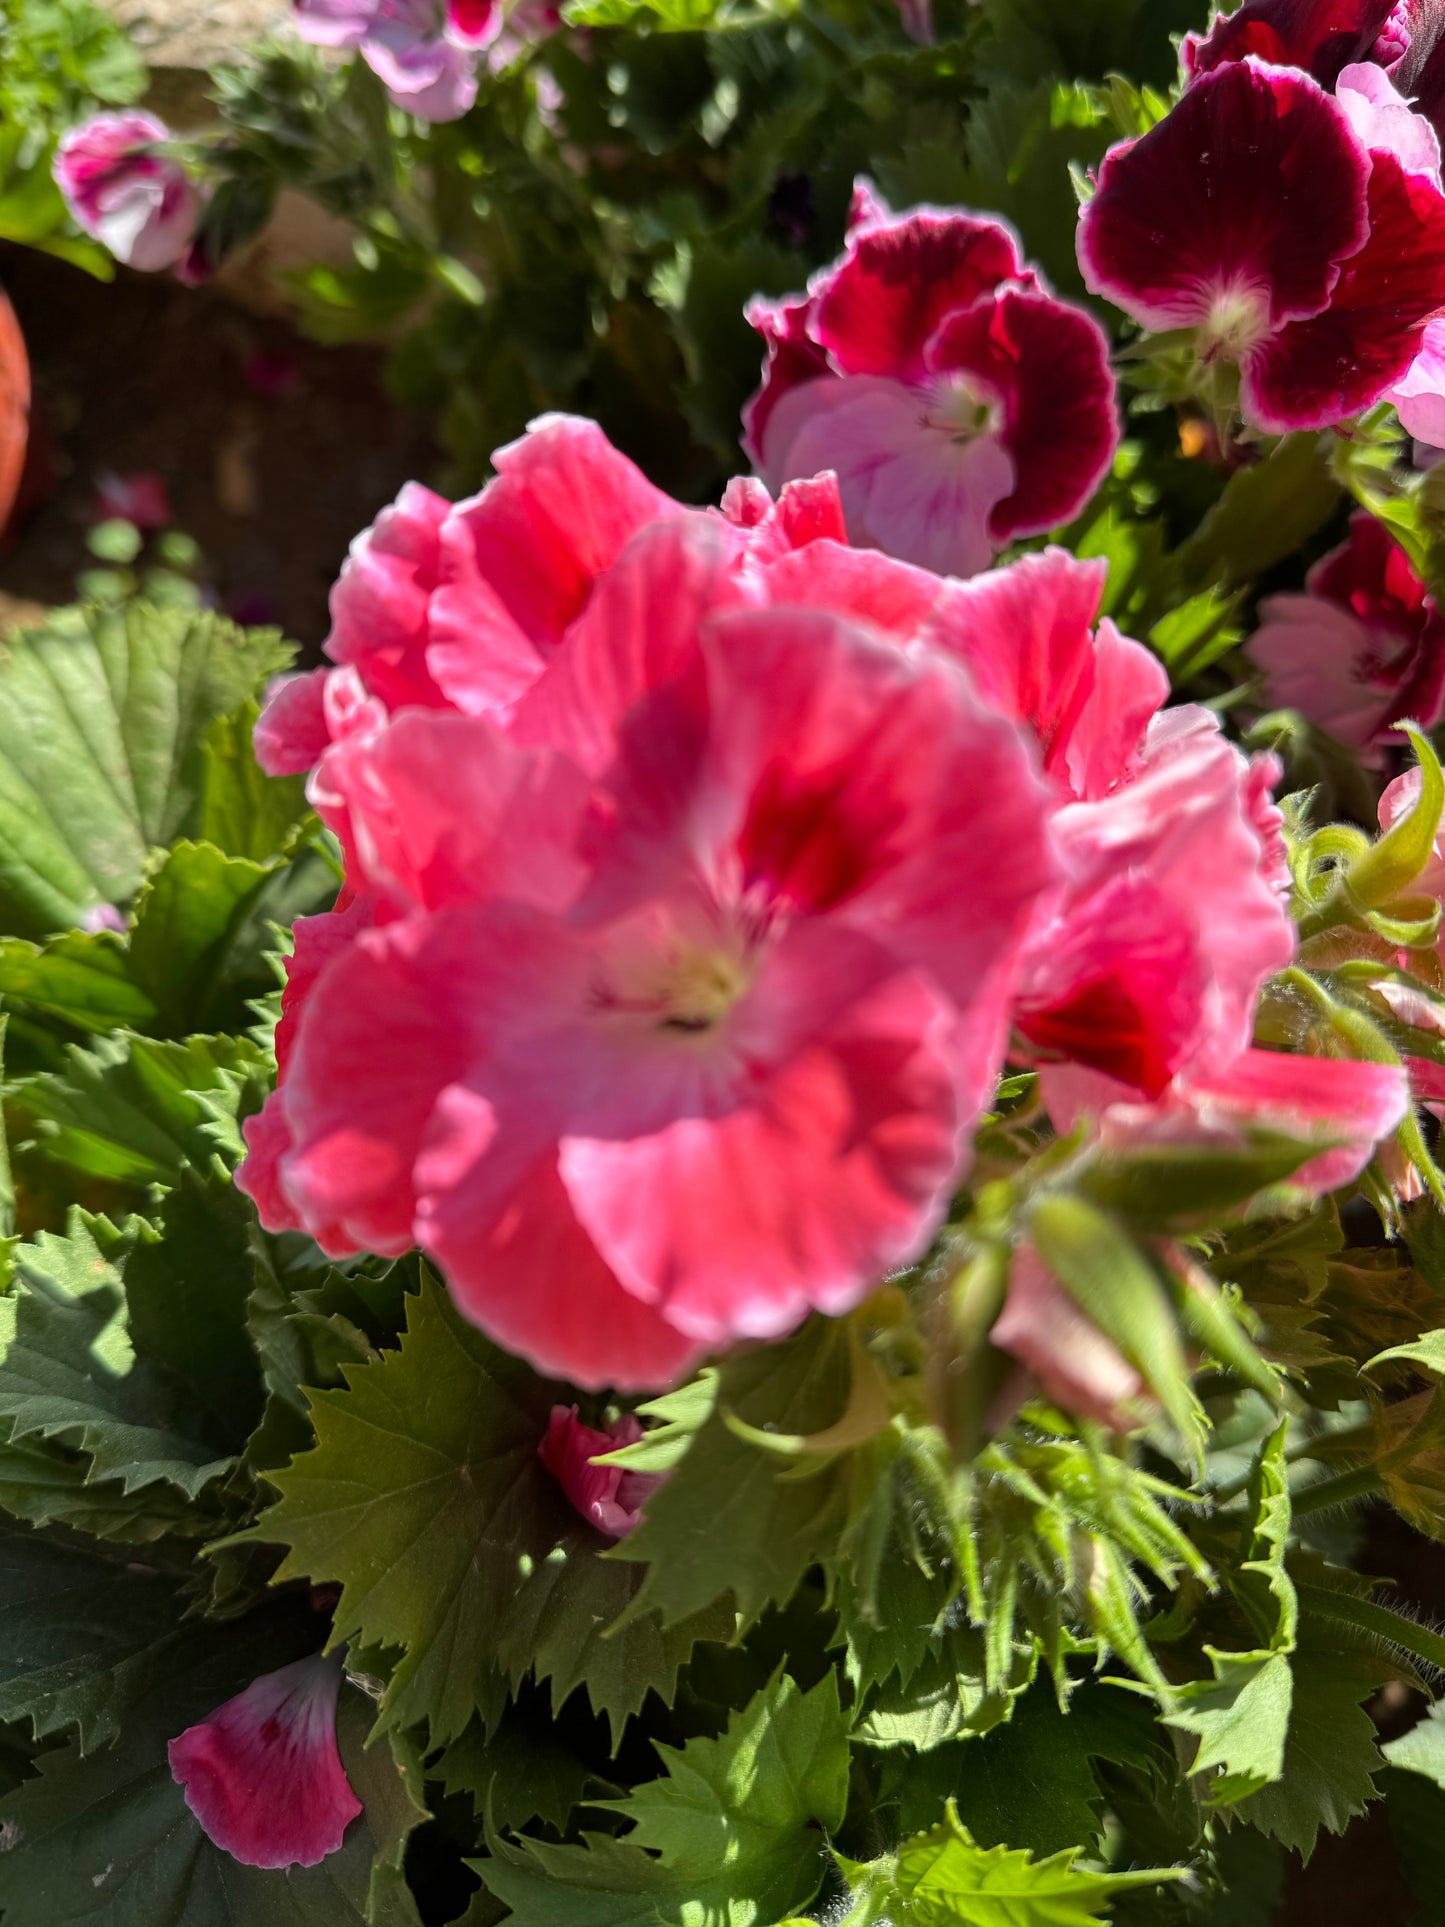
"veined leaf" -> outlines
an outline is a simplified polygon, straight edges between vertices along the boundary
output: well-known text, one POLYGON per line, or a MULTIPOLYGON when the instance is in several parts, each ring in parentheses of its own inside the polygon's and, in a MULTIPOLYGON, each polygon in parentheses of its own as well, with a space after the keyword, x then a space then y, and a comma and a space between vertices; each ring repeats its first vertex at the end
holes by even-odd
POLYGON ((213 614, 189 609, 130 605, 55 612, 43 628, 10 635, 0 667, 0 931, 32 939, 77 923, 95 905, 124 903, 138 887, 149 848, 169 843, 187 830, 200 794, 204 736, 214 720, 249 700, 266 677, 285 666, 290 652, 273 632, 243 632, 213 614))
POLYGON ((529 1839, 514 1845, 491 1837, 491 1858, 474 1864, 488 1887, 511 1909, 515 1927, 656 1927, 661 1920, 682 1927, 764 1927, 811 1900, 824 1875, 823 1837, 841 1824, 847 1800, 848 1746, 834 1674, 804 1695, 790 1678, 777 1678, 730 1720, 720 1739, 693 1739, 680 1751, 658 1745, 664 1775, 643 1783, 624 1799, 602 1803, 634 1823, 623 1840, 588 1834, 582 1846, 553 1846, 529 1839))
POLYGON ((844 1923, 876 1921, 885 1914, 899 1927, 1084 1927, 1101 1919, 1105 1908, 1116 1894, 1185 1877, 1179 1868, 1101 1874, 1075 1867, 1076 1850, 1066 1850, 1041 1860, 1002 1846, 984 1849, 973 1840, 951 1804, 942 1824, 904 1843, 895 1855, 859 1867, 845 1862, 842 1869, 861 1899, 844 1923))
POLYGON ((730 1607, 715 1608, 667 1630, 645 1609, 612 1631, 642 1586, 637 1570, 604 1558, 605 1542, 575 1513, 536 1455, 552 1406, 566 1394, 499 1350, 460 1318, 430 1278, 408 1308, 408 1327, 399 1350, 345 1371, 347 1389, 318 1393, 313 1400, 317 1445, 272 1477, 282 1496, 263 1516, 254 1535, 290 1548, 278 1575, 341 1584, 334 1636, 402 1650, 382 1708, 391 1725, 427 1720, 435 1744, 454 1738, 496 1697, 499 1681, 521 1682, 531 1671, 551 1685, 554 1706, 584 1684, 594 1709, 609 1716, 616 1734, 651 1689, 670 1699, 678 1669, 699 1637, 729 1638, 735 1622, 730 1607))

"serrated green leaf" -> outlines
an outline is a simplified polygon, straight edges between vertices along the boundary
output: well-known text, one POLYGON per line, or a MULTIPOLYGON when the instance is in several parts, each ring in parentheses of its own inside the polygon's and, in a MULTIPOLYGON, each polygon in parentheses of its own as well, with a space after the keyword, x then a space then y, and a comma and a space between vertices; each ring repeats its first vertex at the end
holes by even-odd
MULTIPOLYGON (((223 1627, 192 1625, 174 1649, 165 1675, 130 1713, 115 1744, 83 1758, 74 1745, 42 1757, 41 1774, 5 1801, 0 1817, 15 1842, 0 1858, 0 1903, 7 1927, 153 1927, 164 1921, 191 1927, 418 1927, 418 1916, 402 1882, 373 1880, 377 1854, 394 1852, 396 1816, 390 1803, 350 1824, 342 1847, 313 1868, 265 1871, 245 1866, 210 1843, 189 1811, 167 1764, 165 1743, 247 1685, 251 1679, 312 1649, 320 1626, 302 1603, 297 1602, 223 1627)), ((376 1797, 375 1777, 396 1771, 384 1755, 368 1762, 350 1742, 355 1727, 347 1693, 337 1722, 358 1797, 376 1797)))
POLYGON ((986 1849, 976 1844, 951 1807, 940 1825, 903 1844, 890 1860, 844 1869, 851 1882, 875 1905, 875 1912, 858 1916, 877 1920, 885 1911, 898 1927, 1084 1927, 1102 1918, 1105 1907, 1119 1893, 1184 1877, 1178 1868, 1103 1874, 1075 1867, 1076 1850, 1067 1850, 1041 1860, 1003 1846, 986 1849))
POLYGON ((471 1799, 479 1815, 486 1814, 495 1828, 505 1832, 517 1831, 536 1819, 564 1834, 574 1808, 589 1795, 607 1796, 621 1790, 594 1773, 593 1769, 568 1746, 545 1707, 530 1709, 531 1716, 513 1704, 489 1733, 478 1720, 428 1765, 428 1775, 471 1799))
POLYGON ((1285 435, 1265 461, 1237 469, 1230 477, 1215 507, 1205 516, 1195 534, 1174 553, 1180 579, 1192 587, 1214 583, 1225 592, 1244 586, 1293 552, 1329 520, 1339 507, 1340 492, 1328 469, 1331 438, 1326 434, 1285 435))
POLYGON ((39 946, 19 938, 0 938, 0 996, 10 1008, 61 1020, 87 1031, 104 1032, 127 1026, 145 1028, 157 1017, 155 1002, 132 980, 127 947, 110 931, 91 933, 76 930, 63 932, 39 946))
POLYGON ((237 1116, 260 1105, 267 1071, 262 1053, 248 1038, 194 1036, 182 1041, 164 1041, 123 1033, 97 1040, 93 1047, 67 1046, 65 1070, 34 1076, 12 1088, 11 1103, 38 1131, 38 1147, 46 1159, 94 1177, 139 1185, 174 1183, 185 1167, 206 1171, 218 1153, 233 1166, 245 1151, 237 1116))
POLYGON ((0 1510, 37 1526, 60 1525, 119 1544, 146 1545, 168 1537, 202 1539, 218 1530, 220 1515, 199 1509, 171 1484, 154 1483, 130 1493, 121 1477, 95 1478, 89 1457, 56 1443, 34 1439, 0 1441, 0 1510))
POLYGON ((956 1623, 930 1636, 926 1656, 905 1687, 895 1677, 871 1691, 855 1716, 854 1737, 862 1743, 883 1748, 907 1744, 920 1752, 960 1740, 961 1735, 986 1733, 1008 1719, 1015 1699, 1031 1685, 1038 1667, 1039 1652, 1035 1641, 1020 1642, 1013 1647, 1008 1672, 997 1684, 989 1684, 985 1636, 978 1628, 956 1623))
POLYGON ((717 1402, 668 1480, 651 1496, 642 1524, 615 1548, 614 1560, 647 1561, 634 1610, 660 1609, 668 1624, 708 1608, 731 1593, 745 1622, 756 1617, 768 1603, 790 1598, 810 1565, 832 1553, 848 1519, 849 1466, 845 1456, 804 1480, 786 1477, 787 1468, 731 1431, 722 1413, 728 1410, 749 1424, 801 1435, 823 1431, 840 1417, 850 1398, 850 1348, 845 1326, 815 1318, 790 1340, 728 1360, 718 1371, 717 1402))
POLYGON ((410 1306, 401 1349, 346 1371, 347 1390, 317 1394, 313 1414, 318 1444, 272 1477, 282 1496, 255 1528, 257 1537, 290 1547, 278 1576, 342 1584, 334 1636, 402 1650, 383 1705, 391 1723, 427 1721, 436 1744, 457 1737, 494 1694, 499 1677, 518 1683, 532 1671, 549 1683, 555 1705, 580 1685, 617 1732, 652 1689, 669 1700, 678 1670, 699 1637, 730 1638, 734 1615, 724 1606, 666 1630, 646 1609, 611 1631, 641 1591, 642 1574, 602 1557, 604 1543, 575 1513, 536 1457, 552 1405, 566 1394, 499 1350, 455 1313, 441 1288, 428 1279, 410 1306))
POLYGON ((253 701, 213 720, 202 741, 200 781, 194 835, 229 855, 260 861, 284 853, 309 815, 303 777, 268 777, 257 765, 251 744, 258 708, 253 701))
POLYGON ((1099 1758, 1134 1767, 1148 1766, 1154 1734, 1151 1707, 1141 1696, 1105 1684, 1078 1686, 1063 1710, 1050 1684, 1041 1681, 1019 1697, 1009 1721, 984 1734, 925 1752, 891 1754, 884 1766, 883 1799, 896 1804, 898 1832, 908 1836, 938 1824, 949 1797, 955 1801, 961 1820, 980 1847, 1009 1845, 1044 1855, 1092 1841, 1099 1831, 1104 1795, 1092 1765, 1099 1758))
POLYGON ((273 865, 226 855, 207 843, 180 842, 174 845, 147 876, 136 901, 130 943, 130 971, 135 982, 153 1002, 167 1031, 176 1035, 224 1027, 225 1020, 238 1014, 226 999, 227 974, 234 968, 234 947, 273 871, 273 865))
POLYGON ((778 1677, 730 1720, 720 1739, 694 1739, 679 1751, 658 1745, 665 1772, 609 1806, 634 1824, 623 1841, 588 1834, 584 1845, 555 1847, 529 1840, 515 1845, 492 1838, 492 1857, 475 1865, 489 1888, 512 1909, 516 1927, 734 1927, 762 1927, 811 1900, 824 1875, 823 1838, 842 1823, 848 1787, 848 1736, 833 1674, 804 1695, 790 1678, 778 1677))
POLYGON ((1290 1657, 1295 1648, 1299 1602, 1284 1563, 1291 1528, 1291 1501, 1285 1457, 1286 1423, 1280 1423, 1262 1448, 1251 1475, 1242 1557, 1223 1574, 1258 1642, 1248 1650, 1228 1651, 1206 1645, 1214 1676, 1180 1688, 1178 1707, 1165 1721, 1199 1741, 1190 1772, 1211 1774, 1210 1797, 1215 1805, 1230 1805, 1278 1779, 1283 1771, 1294 1698, 1290 1657))
POLYGON ((75 1727, 81 1748, 88 1752, 113 1740, 129 1707, 167 1677, 184 1610, 172 1583, 155 1571, 108 1554, 79 1537, 5 1522, 0 1523, 0 1599, 4 1599, 4 1631, 0 1643, 0 1721, 28 1721, 38 1739, 75 1727))
POLYGON ((1368 1373, 1385 1364, 1393 1362, 1413 1364, 1436 1376, 1445 1378, 1445 1330, 1434 1330, 1423 1333, 1417 1340, 1381 1351, 1367 1361, 1362 1370, 1368 1373))
POLYGON ((0 1424, 11 1441, 56 1440, 87 1455, 97 1477, 115 1476, 129 1493, 163 1480, 193 1499, 233 1463, 206 1441, 202 1418, 164 1374, 135 1353, 130 1336, 120 1268, 134 1244, 103 1221, 75 1212, 66 1237, 47 1233, 14 1249, 15 1285, 0 1301, 0 1424))
POLYGON ((243 632, 211 613, 130 603, 123 606, 57 611, 41 629, 11 633, 0 663, 0 931, 33 939, 76 923, 95 905, 126 902, 138 887, 148 850, 185 832, 200 790, 202 739, 213 721, 251 698, 266 677, 285 665, 289 652, 272 632, 243 632))
POLYGON ((1306 1619, 1292 1663, 1293 1697, 1283 1768, 1278 1779, 1240 1804, 1235 1810, 1247 1821, 1308 1860, 1322 1828, 1339 1834, 1375 1795, 1373 1775, 1383 1763, 1376 1742, 1374 1725, 1361 1703, 1397 1670, 1389 1657, 1334 1625, 1317 1626, 1306 1619))

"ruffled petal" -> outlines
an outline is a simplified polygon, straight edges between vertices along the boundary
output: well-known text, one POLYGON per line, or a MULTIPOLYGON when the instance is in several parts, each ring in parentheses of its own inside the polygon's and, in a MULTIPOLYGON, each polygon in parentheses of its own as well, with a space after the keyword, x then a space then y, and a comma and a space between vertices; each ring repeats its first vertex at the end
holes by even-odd
POLYGON ((316 1865, 340 1848, 347 1825, 363 1811, 342 1769, 334 1729, 342 1666, 336 1660, 313 1656, 266 1675, 168 1744, 171 1773, 184 1790, 186 1803, 210 1841, 247 1866, 270 1869, 316 1865))
POLYGON ((547 1432, 538 1448, 539 1460, 561 1487, 576 1511, 606 1537, 616 1540, 631 1532, 641 1520, 641 1506, 648 1493, 660 1483, 663 1475, 630 1473, 619 1466, 596 1465, 591 1461, 642 1438, 642 1425, 629 1414, 604 1431, 580 1423, 577 1406, 553 1406, 547 1432))
POLYGON ((1434 129, 1424 117, 1414 112, 1380 67, 1363 61, 1343 68, 1336 83, 1335 94, 1357 136, 1368 149, 1392 152, 1407 173, 1417 173, 1440 186, 1440 145, 1434 129))
POLYGON ((1011 288, 946 317, 928 344, 926 359, 935 372, 964 371, 978 377, 998 400, 1003 418, 997 434, 1015 469, 1014 490, 993 507, 989 527, 994 543, 1056 527, 1076 516, 1108 472, 1120 434, 1107 337, 1090 315, 1041 292, 1011 288))
POLYGON ((815 280, 808 331, 840 373, 917 380, 926 373, 925 348, 947 314, 995 291, 1002 281, 1029 279, 1014 234, 1000 222, 954 212, 922 209, 891 221, 873 217, 852 232, 844 258, 832 272, 815 280))
POLYGON ((275 777, 304 773, 313 768, 329 745, 330 735, 325 715, 324 696, 329 671, 323 668, 304 673, 279 676, 269 684, 253 733, 253 747, 258 765, 268 775, 275 777))

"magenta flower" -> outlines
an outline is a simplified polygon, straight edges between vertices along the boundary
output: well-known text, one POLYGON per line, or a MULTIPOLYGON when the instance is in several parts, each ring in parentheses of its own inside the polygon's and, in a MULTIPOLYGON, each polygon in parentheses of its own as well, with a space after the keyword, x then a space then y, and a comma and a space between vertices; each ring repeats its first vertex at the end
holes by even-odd
POLYGON ((578 1420, 578 1408, 558 1405, 552 1408, 547 1432, 538 1447, 538 1458, 556 1480, 577 1512, 602 1534, 615 1540, 626 1535, 640 1522, 644 1500, 662 1481, 663 1475, 632 1472, 618 1466, 597 1465, 591 1461, 642 1438, 643 1429, 636 1417, 628 1413, 604 1431, 588 1427, 578 1420))
POLYGON ((84 232, 101 241, 118 260, 140 270, 155 271, 173 266, 183 255, 194 231, 200 210, 200 199, 179 162, 158 151, 173 138, 163 123, 138 109, 98 115, 67 132, 59 141, 53 163, 53 175, 72 216, 84 232))
MULTIPOLYGON (((1372 404, 1403 378, 1420 349, 1426 323, 1445 307, 1445 198, 1431 175, 1412 171, 1386 146, 1366 147, 1343 106, 1303 73, 1264 65, 1252 57, 1206 72, 1148 134, 1112 148, 1100 168, 1098 189, 1081 214, 1077 249, 1086 284, 1152 331, 1188 330, 1200 360, 1238 364, 1241 414, 1257 427, 1272 431, 1329 426, 1372 404)), ((1395 122, 1380 109, 1377 138, 1397 137, 1395 122)), ((1362 95, 1362 123, 1378 108, 1362 95)))
POLYGON ((939 572, 968 575, 987 567, 995 551, 1016 536, 1048 530, 1081 509, 1108 469, 1119 434, 1106 337, 1087 313, 1050 295, 1020 256, 1015 236, 998 220, 929 208, 894 217, 861 181, 855 191, 846 252, 838 264, 815 275, 805 296, 751 303, 747 316, 768 347, 762 385, 745 410, 745 448, 770 488, 824 470, 836 470, 850 539, 939 572))
POLYGON ((1438 722, 1445 704, 1445 622, 1405 554, 1380 522, 1363 510, 1352 516, 1348 540, 1317 562, 1306 577, 1306 593, 1268 596, 1260 605, 1261 624, 1247 647, 1252 660, 1264 671, 1263 699, 1270 707, 1291 708, 1377 765, 1385 747, 1404 740, 1391 725, 1408 718, 1427 731, 1438 722))
MULTIPOLYGON (((993 1086, 1018 950, 1053 877, 1042 788, 1018 728, 983 707, 959 668, 925 646, 924 623, 944 584, 826 539, 786 545, 831 497, 824 488, 743 528, 722 517, 676 514, 646 526, 592 582, 516 569, 510 623, 572 617, 507 721, 414 708, 332 743, 311 792, 347 849, 349 910, 298 928, 276 1094, 249 1130, 241 1178, 269 1225, 302 1224, 331 1249, 428 1250, 464 1311, 502 1344, 584 1386, 663 1384, 718 1344, 788 1331, 811 1306, 837 1313, 925 1246, 957 1179, 970 1127, 993 1086)), ((571 548, 608 528, 608 504, 595 501, 571 548)), ((732 498, 737 515, 762 507, 750 490, 732 498)))
POLYGON ((270 1869, 315 1865, 340 1847, 347 1824, 363 1811, 346 1778, 336 1745, 335 1718, 342 1671, 339 1661, 317 1655, 263 1676, 168 1744, 171 1773, 184 1790, 186 1803, 210 1841, 246 1865, 270 1869))
POLYGON ((502 0, 292 0, 294 25, 302 37, 318 45, 358 49, 364 61, 381 80, 395 103, 423 120, 440 123, 458 118, 472 106, 477 93, 476 56, 502 32, 502 0))

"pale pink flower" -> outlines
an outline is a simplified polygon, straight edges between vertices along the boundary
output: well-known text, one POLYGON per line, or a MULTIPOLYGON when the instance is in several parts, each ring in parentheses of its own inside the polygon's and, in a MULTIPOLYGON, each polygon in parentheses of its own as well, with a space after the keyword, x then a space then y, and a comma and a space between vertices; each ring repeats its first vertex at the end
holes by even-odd
POLYGON ((187 1805, 211 1841, 245 1865, 269 1869, 316 1865, 341 1846, 347 1824, 363 1811, 345 1776, 337 1747, 335 1721, 342 1670, 338 1660, 317 1655, 263 1676, 167 1745, 172 1776, 183 1788, 187 1805))
POLYGON ((98 115, 67 132, 58 143, 52 171, 72 217, 86 233, 101 241, 118 260, 139 270, 156 271, 173 266, 185 252, 200 213, 200 200, 182 165, 162 151, 173 138, 166 126, 152 115, 134 109, 98 115))
POLYGON ((510 621, 549 635, 546 666, 508 712, 509 741, 493 719, 414 708, 332 745, 311 792, 347 846, 352 925, 312 979, 313 939, 298 934, 296 967, 310 979, 286 1012, 279 1091, 249 1129, 242 1179, 271 1225, 303 1224, 332 1249, 428 1250, 464 1311, 501 1343, 582 1385, 656 1386, 729 1339, 784 1333, 811 1307, 840 1312, 928 1242, 963 1164, 969 1129, 993 1086, 1018 946, 1053 880, 1043 790, 1016 726, 983 708, 963 672, 901 624, 918 573, 820 541, 751 558, 772 509, 745 529, 721 517, 673 514, 644 529, 594 578, 517 578, 510 621), (845 558, 855 601, 867 573, 891 628, 836 611, 845 558))
POLYGON ((1405 740, 1392 725, 1407 719, 1428 730, 1439 720, 1445 701, 1445 622, 1404 551, 1377 518, 1362 510, 1352 516, 1348 540, 1324 556, 1308 573, 1304 594, 1285 593, 1262 599, 1260 626, 1248 644, 1250 658, 1264 671, 1262 698, 1269 707, 1291 708, 1372 763, 1380 763, 1385 748, 1405 740))
POLYGON ((293 0, 293 22, 301 36, 317 45, 356 48, 398 105, 427 122, 444 122, 458 118, 472 106, 477 94, 477 57, 503 30, 502 0, 293 0))

